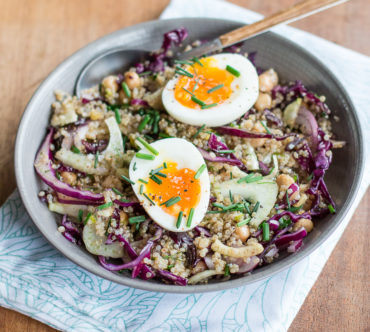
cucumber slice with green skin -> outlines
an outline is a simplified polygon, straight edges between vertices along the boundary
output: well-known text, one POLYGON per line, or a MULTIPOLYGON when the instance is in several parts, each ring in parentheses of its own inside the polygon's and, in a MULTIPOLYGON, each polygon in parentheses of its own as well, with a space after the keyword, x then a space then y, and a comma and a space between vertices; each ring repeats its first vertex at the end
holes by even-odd
POLYGON ((220 184, 219 188, 215 189, 217 191, 224 197, 228 197, 230 191, 234 195, 239 195, 245 199, 253 204, 260 203, 260 205, 254 217, 250 220, 250 225, 257 227, 266 219, 274 205, 276 201, 278 192, 278 186, 275 181, 268 179, 264 179, 257 182, 247 183, 237 183, 237 179, 233 179, 220 184))
POLYGON ((100 236, 96 234, 95 222, 91 222, 91 219, 83 228, 82 238, 87 250, 91 253, 95 255, 101 255, 107 257, 118 258, 123 257, 123 247, 120 242, 113 242, 112 244, 106 245, 105 242, 107 238, 104 236, 100 236))
POLYGON ((88 206, 84 205, 64 204, 57 202, 52 202, 48 204, 48 206, 50 211, 63 215, 67 214, 69 216, 77 218, 79 213, 79 210, 86 211, 87 211, 88 206))
POLYGON ((294 127, 294 124, 298 114, 302 101, 302 99, 301 98, 297 98, 295 101, 287 105, 283 113, 283 120, 284 124, 292 128, 294 127))
POLYGON ((114 117, 111 117, 105 120, 109 130, 110 136, 109 142, 107 148, 104 150, 99 158, 101 161, 97 163, 96 168, 95 167, 95 154, 89 154, 85 155, 83 154, 77 154, 71 151, 64 148, 60 149, 55 155, 56 158, 66 165, 70 166, 82 172, 89 174, 102 175, 106 175, 109 173, 109 169, 105 163, 106 159, 113 159, 113 165, 118 165, 120 160, 122 160, 123 150, 123 144, 121 132, 117 123, 114 117))

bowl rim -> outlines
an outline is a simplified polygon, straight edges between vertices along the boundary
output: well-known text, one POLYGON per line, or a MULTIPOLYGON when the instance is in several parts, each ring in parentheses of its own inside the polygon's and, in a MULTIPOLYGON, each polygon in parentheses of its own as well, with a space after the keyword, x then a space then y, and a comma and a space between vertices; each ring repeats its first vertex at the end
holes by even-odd
MULTIPOLYGON (((179 286, 147 281, 139 279, 132 279, 126 276, 118 275, 106 270, 97 269, 88 262, 80 261, 74 258, 73 254, 55 240, 50 237, 37 222, 37 215, 28 200, 28 190, 22 183, 24 179, 21 170, 22 156, 22 148, 25 143, 25 134, 32 109, 37 105, 35 99, 60 68, 74 61, 77 56, 92 45, 102 43, 107 39, 116 37, 123 33, 132 32, 139 28, 147 28, 152 29, 156 24, 168 22, 172 24, 181 21, 180 25, 197 20, 213 22, 217 21, 221 24, 237 24, 244 25, 245 23, 237 21, 213 18, 195 17, 191 18, 156 20, 144 22, 115 31, 91 42, 76 51, 65 59, 51 71, 34 92, 26 106, 21 118, 17 132, 15 146, 14 163, 17 187, 26 210, 34 224, 51 245, 72 262, 93 274, 97 276, 122 285, 148 291, 168 293, 188 294, 209 292, 229 289, 243 286, 266 279, 292 266, 308 256, 325 242, 343 222, 358 192, 364 171, 364 152, 363 135, 356 109, 349 95, 337 77, 324 63, 311 53, 299 45, 280 35, 271 31, 267 32, 275 38, 294 48, 310 62, 326 71, 337 86, 347 103, 356 129, 359 155, 355 167, 355 178, 344 202, 340 212, 332 217, 337 219, 330 231, 321 234, 313 244, 307 249, 288 256, 275 264, 268 265, 260 270, 261 272, 222 282, 198 285, 179 286)), ((102 51, 95 56, 99 57, 102 51)), ((84 66, 91 61, 87 60, 84 66)))

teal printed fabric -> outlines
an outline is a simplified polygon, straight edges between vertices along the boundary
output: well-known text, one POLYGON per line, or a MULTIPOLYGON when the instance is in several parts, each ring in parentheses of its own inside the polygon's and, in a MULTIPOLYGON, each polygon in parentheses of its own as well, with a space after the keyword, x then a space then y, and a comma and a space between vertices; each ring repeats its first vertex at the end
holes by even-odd
MULTIPOLYGON (((95 331, 176 332, 188 331, 195 332, 271 331, 276 332, 287 330, 327 260, 370 182, 369 158, 361 189, 345 221, 324 245, 308 257, 289 269, 273 276, 269 279, 236 289, 211 293, 183 295, 155 293, 125 287, 100 278, 84 270, 65 258, 46 241, 33 224, 28 216, 16 190, 0 209, 0 305, 23 313, 47 324, 59 330, 77 332, 95 331)), ((366 110, 368 106, 368 94, 367 90, 370 85, 370 59, 309 34, 289 27, 279 27, 276 32, 282 33, 298 43, 311 45, 311 50, 335 72, 347 88, 355 103, 358 110, 366 110)), ((257 14, 227 3, 213 0, 174 0, 162 15, 166 18, 192 15, 229 18, 247 22, 260 18, 257 14)), ((364 141, 369 143, 369 114, 359 113, 366 137, 364 141)))

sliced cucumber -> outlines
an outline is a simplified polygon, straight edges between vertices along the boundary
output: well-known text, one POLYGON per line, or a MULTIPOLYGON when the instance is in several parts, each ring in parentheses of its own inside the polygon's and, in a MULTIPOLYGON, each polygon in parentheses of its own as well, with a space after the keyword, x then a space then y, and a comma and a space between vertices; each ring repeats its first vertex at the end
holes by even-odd
POLYGON ((105 236, 98 236, 96 233, 95 223, 90 221, 84 226, 83 231, 82 238, 87 250, 91 253, 95 255, 101 255, 107 257, 118 258, 123 257, 123 246, 118 242, 114 242, 110 245, 105 244, 106 238, 105 236))
POLYGON ((283 119, 284 124, 292 128, 294 127, 294 124, 297 117, 300 106, 301 106, 302 100, 301 98, 297 98, 295 101, 287 105, 285 109, 284 108, 283 119))
POLYGON ((105 121, 108 127, 110 135, 109 143, 107 147, 103 152, 100 158, 102 160, 95 165, 95 155, 93 154, 83 155, 85 154, 77 154, 69 150, 62 148, 56 153, 55 157, 66 165, 70 166, 80 171, 88 174, 105 175, 109 173, 109 169, 105 163, 105 161, 109 159, 113 159, 113 166, 116 167, 119 165, 122 160, 123 150, 123 144, 121 132, 117 123, 114 117, 107 118, 105 121))
POLYGON ((247 183, 237 183, 238 178, 221 183, 220 187, 215 190, 222 194, 226 198, 230 192, 234 195, 239 195, 253 204, 258 203, 259 201, 260 205, 255 215, 251 220, 250 224, 256 227, 267 218, 276 201, 278 192, 278 187, 275 181, 268 179, 264 179, 257 182, 247 183))

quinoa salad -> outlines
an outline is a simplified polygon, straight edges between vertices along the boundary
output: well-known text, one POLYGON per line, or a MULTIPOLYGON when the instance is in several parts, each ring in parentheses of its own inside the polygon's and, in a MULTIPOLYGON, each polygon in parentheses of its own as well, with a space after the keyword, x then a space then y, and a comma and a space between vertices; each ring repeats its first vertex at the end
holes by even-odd
POLYGON ((147 60, 140 62, 118 75, 106 75, 100 84, 82 92, 80 97, 56 90, 48 132, 35 159, 35 169, 44 185, 38 196, 52 212, 61 215, 56 226, 62 237, 92 253, 104 268, 116 273, 130 273, 132 278, 155 279, 161 282, 183 286, 214 281, 224 281, 251 273, 255 269, 271 263, 285 252, 295 254, 304 244, 304 239, 314 228, 314 224, 326 215, 335 212, 335 203, 324 182, 324 176, 331 163, 333 148, 342 148, 345 142, 336 141, 331 130, 331 114, 324 97, 308 90, 301 81, 283 82, 274 68, 260 68, 255 65, 256 53, 244 53, 239 44, 219 53, 184 61, 172 60, 175 46, 187 51, 201 42, 186 43, 187 29, 179 28, 165 34, 161 49, 150 54, 147 60))

